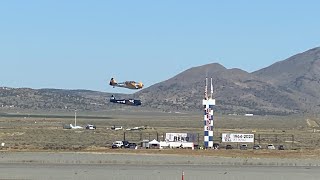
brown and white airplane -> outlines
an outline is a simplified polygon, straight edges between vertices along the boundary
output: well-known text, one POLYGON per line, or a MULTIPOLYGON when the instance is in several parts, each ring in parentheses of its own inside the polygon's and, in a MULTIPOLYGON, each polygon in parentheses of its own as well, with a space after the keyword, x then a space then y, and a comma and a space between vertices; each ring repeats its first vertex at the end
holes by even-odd
POLYGON ((114 87, 122 87, 130 89, 140 89, 144 87, 142 86, 144 86, 142 82, 129 81, 121 82, 117 83, 115 79, 113 78, 111 78, 109 85, 113 86, 114 87))

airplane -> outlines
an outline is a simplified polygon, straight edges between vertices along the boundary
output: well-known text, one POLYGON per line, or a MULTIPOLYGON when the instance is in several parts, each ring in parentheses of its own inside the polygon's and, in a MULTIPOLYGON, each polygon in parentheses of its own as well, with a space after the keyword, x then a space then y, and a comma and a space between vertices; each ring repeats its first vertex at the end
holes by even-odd
POLYGON ((75 125, 77 126, 73 126, 71 123, 70 125, 71 129, 83 129, 83 127, 79 126, 75 125))
POLYGON ((113 94, 110 99, 110 102, 115 103, 123 104, 128 105, 137 106, 141 105, 141 101, 140 100, 130 99, 116 99, 113 94))
POLYGON ((109 83, 109 85, 113 86, 114 87, 122 87, 130 89, 140 89, 144 87, 142 86, 144 86, 142 82, 129 81, 121 82, 117 83, 115 79, 113 78, 112 77, 109 83))

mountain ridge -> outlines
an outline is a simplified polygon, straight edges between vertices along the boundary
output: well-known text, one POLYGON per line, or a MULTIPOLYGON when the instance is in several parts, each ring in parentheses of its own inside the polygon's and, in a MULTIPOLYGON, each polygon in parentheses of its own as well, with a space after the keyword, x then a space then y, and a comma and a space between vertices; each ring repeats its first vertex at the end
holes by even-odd
POLYGON ((305 113, 318 112, 320 109, 320 93, 316 90, 320 88, 320 46, 295 55, 266 67, 251 73, 245 71, 237 68, 228 69, 218 63, 213 63, 190 68, 164 81, 155 84, 132 94, 114 94, 122 98, 134 97, 142 100, 142 107, 137 108, 121 105, 116 105, 109 102, 110 93, 88 90, 42 89, 18 88, 0 88, 0 108, 5 111, 7 107, 33 110, 40 109, 47 110, 61 110, 80 109, 88 111, 97 111, 117 109, 124 109, 136 111, 143 110, 171 112, 174 111, 201 111, 201 104, 203 97, 205 84, 204 81, 206 77, 213 77, 214 94, 217 104, 216 111, 226 114, 239 114, 250 113, 263 115, 268 114, 285 115, 299 113, 305 113))

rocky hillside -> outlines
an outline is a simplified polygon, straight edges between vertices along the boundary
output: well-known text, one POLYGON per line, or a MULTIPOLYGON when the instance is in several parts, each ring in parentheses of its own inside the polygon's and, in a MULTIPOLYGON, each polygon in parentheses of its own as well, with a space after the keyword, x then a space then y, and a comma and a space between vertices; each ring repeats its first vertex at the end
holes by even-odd
MULTIPOLYGON (((131 110, 165 111, 169 112, 182 111, 201 111, 202 107, 201 103, 204 96, 205 77, 213 77, 214 91, 214 96, 217 102, 217 111, 227 114, 232 113, 242 114, 246 113, 261 114, 274 114, 283 115, 295 113, 319 112, 320 108, 320 90, 320 53, 320 48, 315 48, 310 50, 296 55, 255 72, 249 73, 240 69, 227 69, 221 65, 216 63, 191 68, 165 81, 153 85, 147 88, 141 90, 130 96, 138 98, 142 100, 142 106, 138 108, 134 108, 131 110)), ((15 89, 11 88, 0 88, 0 108, 4 111, 7 109, 16 109, 43 110, 47 111, 56 110, 68 110, 79 109, 87 111, 97 111, 102 110, 131 108, 124 105, 118 105, 109 103, 109 98, 111 94, 93 91, 83 90, 34 89, 22 88, 15 89)), ((127 97, 127 95, 119 94, 118 97, 127 97)))
POLYGON ((205 76, 213 77, 214 87, 214 96, 217 101, 217 110, 223 113, 243 113, 266 114, 282 114, 282 115, 294 113, 318 112, 320 103, 319 99, 320 97, 319 85, 320 79, 320 60, 319 56, 320 52, 320 48, 316 48, 294 56, 263 69, 252 73, 249 73, 239 69, 227 69, 219 64, 210 64, 189 69, 163 82, 154 85, 137 93, 145 102, 146 105, 168 111, 177 110, 182 110, 191 111, 199 109, 203 97, 205 76))
POLYGON ((65 111, 77 109, 93 111, 98 110, 105 106, 106 102, 106 98, 110 95, 108 94, 99 92, 84 90, 72 90, 50 89, 39 89, 39 90, 27 88, 12 88, 2 87, 0 90, 0 108, 3 110, 19 109, 40 110, 50 111, 53 110, 65 110, 65 111))
POLYGON ((166 111, 177 111, 181 110, 186 111, 193 111, 200 110, 202 106, 201 103, 204 96, 205 78, 206 74, 213 79, 214 89, 214 96, 217 101, 217 111, 224 113, 233 113, 276 114, 285 114, 294 113, 296 110, 290 109, 291 105, 296 105, 290 96, 291 94, 269 83, 263 81, 254 75, 238 69, 227 69, 219 64, 211 64, 189 69, 166 81, 154 85, 136 93, 145 102, 144 105, 158 109, 162 109, 166 111))
POLYGON ((131 95, 122 94, 114 93, 108 93, 95 91, 85 90, 75 90, 53 89, 40 89, 20 88, 16 88, 0 87, 0 113, 7 112, 11 112, 24 111, 28 112, 32 111, 41 112, 72 112, 76 109, 80 111, 87 111, 91 112, 100 111, 128 110, 133 111, 150 111, 149 108, 132 107, 130 106, 116 104, 109 102, 111 95, 114 95, 119 98, 131 98, 135 96, 131 95))
POLYGON ((320 95, 320 48, 315 48, 302 53, 298 54, 287 59, 283 61, 278 62, 270 66, 255 72, 253 74, 274 85, 289 92, 293 95, 292 99, 294 99, 297 104, 298 109, 309 112, 319 112, 320 100, 319 101, 320 95))

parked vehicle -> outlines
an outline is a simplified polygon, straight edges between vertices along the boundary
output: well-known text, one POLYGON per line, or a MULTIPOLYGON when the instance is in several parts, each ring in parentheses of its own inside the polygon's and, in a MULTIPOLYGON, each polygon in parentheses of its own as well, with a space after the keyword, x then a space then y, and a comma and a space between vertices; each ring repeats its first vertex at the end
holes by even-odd
POLYGON ((129 148, 131 149, 135 149, 137 146, 137 144, 135 143, 129 143, 129 148))
POLYGON ((248 146, 247 144, 241 144, 240 147, 241 150, 247 150, 248 146))
POLYGON ((226 145, 226 149, 233 149, 232 145, 228 145, 230 144, 226 145))
POLYGON ((123 146, 123 142, 121 141, 116 141, 112 143, 112 148, 122 148, 123 146))
POLYGON ((274 150, 275 148, 276 147, 272 144, 268 144, 267 146, 267 150, 268 149, 274 150))
POLYGON ((261 146, 259 145, 255 145, 254 144, 253 149, 257 150, 261 149, 261 146))
POLYGON ((65 124, 64 126, 63 124, 63 129, 72 129, 70 125, 71 124, 65 124))
POLYGON ((219 149, 219 143, 213 143, 213 149, 219 149))
POLYGON ((116 130, 114 131, 121 130, 124 128, 121 126, 115 126, 115 125, 111 127, 111 130, 116 130))
POLYGON ((130 143, 127 141, 121 141, 123 142, 123 146, 121 147, 128 148, 130 147, 130 143))
POLYGON ((285 149, 284 145, 279 145, 278 148, 278 150, 285 150, 285 149))
POLYGON ((91 124, 87 124, 85 128, 91 130, 95 130, 96 128, 96 126, 91 124))

